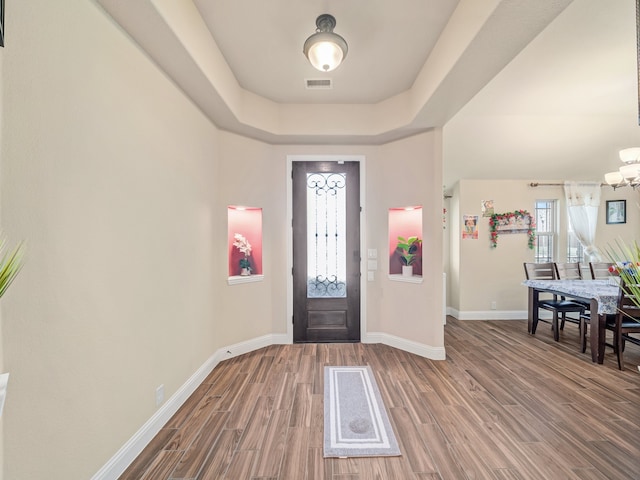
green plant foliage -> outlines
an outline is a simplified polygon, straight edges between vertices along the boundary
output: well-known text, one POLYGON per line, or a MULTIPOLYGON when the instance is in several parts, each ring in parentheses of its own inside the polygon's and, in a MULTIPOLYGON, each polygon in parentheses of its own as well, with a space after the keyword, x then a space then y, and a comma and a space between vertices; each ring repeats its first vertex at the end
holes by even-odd
POLYGON ((397 249, 400 255, 401 260, 404 265, 410 265, 417 259, 417 255, 418 247, 422 241, 416 236, 411 236, 406 239, 399 235, 398 240, 397 249))
POLYGON ((0 298, 2 297, 21 269, 23 265, 23 260, 25 247, 23 242, 20 242, 11 252, 6 252, 6 239, 3 238, 0 242, 0 254, 2 258, 0 261, 0 298))

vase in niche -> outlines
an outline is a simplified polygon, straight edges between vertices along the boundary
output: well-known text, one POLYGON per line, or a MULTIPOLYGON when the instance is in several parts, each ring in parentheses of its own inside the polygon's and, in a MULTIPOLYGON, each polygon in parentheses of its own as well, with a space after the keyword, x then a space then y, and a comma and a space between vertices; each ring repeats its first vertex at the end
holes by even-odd
POLYGON ((243 276, 247 276, 251 275, 251 269, 250 262, 248 257, 246 257, 241 259, 239 263, 240 269, 240 275, 243 276))
POLYGON ((413 276, 413 265, 403 265, 402 268, 402 275, 405 276, 409 276, 409 277, 413 276))

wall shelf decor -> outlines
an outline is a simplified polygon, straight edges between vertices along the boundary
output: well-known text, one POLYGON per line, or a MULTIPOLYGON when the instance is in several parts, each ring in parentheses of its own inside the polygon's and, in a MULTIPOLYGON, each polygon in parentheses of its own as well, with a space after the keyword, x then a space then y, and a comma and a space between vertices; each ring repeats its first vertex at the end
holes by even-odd
POLYGON ((490 216, 489 223, 489 227, 491 248, 496 248, 499 234, 528 234, 528 248, 533 249, 535 240, 535 221, 531 214, 525 210, 516 210, 518 211, 503 213, 496 213, 490 216))

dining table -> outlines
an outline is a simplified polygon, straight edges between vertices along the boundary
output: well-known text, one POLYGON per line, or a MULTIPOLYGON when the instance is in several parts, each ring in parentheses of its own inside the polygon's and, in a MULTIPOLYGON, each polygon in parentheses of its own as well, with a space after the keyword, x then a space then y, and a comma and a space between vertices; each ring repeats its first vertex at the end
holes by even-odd
POLYGON ((528 287, 528 330, 529 334, 535 334, 539 318, 539 294, 545 292, 561 296, 589 302, 590 322, 590 332, 589 339, 592 361, 602 364, 604 359, 606 328, 606 317, 616 313, 617 309, 620 287, 615 278, 606 279, 586 280, 525 280, 523 285, 528 287))

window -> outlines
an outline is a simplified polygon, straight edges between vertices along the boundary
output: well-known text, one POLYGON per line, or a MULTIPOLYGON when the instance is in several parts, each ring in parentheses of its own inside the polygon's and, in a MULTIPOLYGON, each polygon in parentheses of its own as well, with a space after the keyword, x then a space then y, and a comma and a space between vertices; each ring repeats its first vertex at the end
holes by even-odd
POLYGON ((535 205, 535 215, 537 240, 535 248, 535 262, 539 263, 554 262, 554 251, 556 232, 556 200, 536 200, 535 205))

